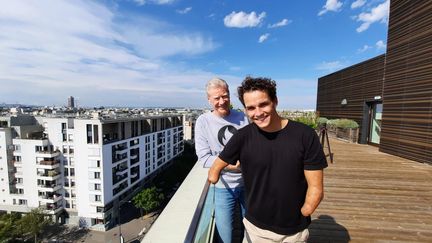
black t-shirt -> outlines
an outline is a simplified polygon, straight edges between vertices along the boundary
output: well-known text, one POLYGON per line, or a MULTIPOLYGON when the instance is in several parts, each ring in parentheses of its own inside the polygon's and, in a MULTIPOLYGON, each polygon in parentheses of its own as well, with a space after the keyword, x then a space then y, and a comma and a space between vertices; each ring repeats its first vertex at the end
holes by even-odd
POLYGON ((301 208, 304 203, 307 189, 307 184, 304 174, 304 170, 320 170, 327 167, 327 162, 317 135, 313 129, 301 123, 291 121, 280 131, 269 133, 260 129, 253 123, 239 130, 229 141, 219 156, 223 161, 234 165, 238 159, 241 165, 246 194, 247 210, 245 217, 256 226, 281 234, 288 235, 296 233, 308 227, 311 221, 310 217, 304 217, 301 213, 301 208))

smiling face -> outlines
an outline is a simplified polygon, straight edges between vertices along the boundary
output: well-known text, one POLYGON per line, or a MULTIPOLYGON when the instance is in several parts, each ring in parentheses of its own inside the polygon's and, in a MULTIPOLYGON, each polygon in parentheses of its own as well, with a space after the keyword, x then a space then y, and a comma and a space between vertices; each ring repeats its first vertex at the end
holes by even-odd
POLYGON ((273 132, 279 130, 279 124, 280 118, 276 111, 277 99, 272 101, 266 92, 258 90, 247 92, 243 94, 244 103, 245 107, 245 111, 251 121, 255 123, 258 127, 264 131, 269 132, 273 132))
POLYGON ((223 117, 229 115, 230 111, 230 99, 229 92, 226 87, 212 87, 208 89, 208 100, 213 109, 213 113, 218 116, 223 117))

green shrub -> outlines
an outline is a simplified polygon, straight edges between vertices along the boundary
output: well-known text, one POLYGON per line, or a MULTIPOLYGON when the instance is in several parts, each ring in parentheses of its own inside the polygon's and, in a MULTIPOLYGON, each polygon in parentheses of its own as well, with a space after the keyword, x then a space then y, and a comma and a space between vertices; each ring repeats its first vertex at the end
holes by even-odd
POLYGON ((357 122, 353 120, 347 119, 332 119, 327 121, 327 125, 330 127, 339 128, 358 128, 359 126, 357 122))
POLYGON ((300 116, 302 117, 297 117, 292 120, 305 124, 314 129, 318 128, 317 127, 317 125, 316 120, 314 116, 300 116))
POLYGON ((327 118, 323 117, 319 117, 317 120, 317 124, 318 126, 327 124, 328 120, 327 118))

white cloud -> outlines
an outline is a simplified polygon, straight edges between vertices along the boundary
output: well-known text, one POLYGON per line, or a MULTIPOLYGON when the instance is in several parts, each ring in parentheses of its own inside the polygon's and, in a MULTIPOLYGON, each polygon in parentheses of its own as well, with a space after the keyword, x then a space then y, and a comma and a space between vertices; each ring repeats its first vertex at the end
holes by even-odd
POLYGON ((271 34, 267 33, 265 34, 264 34, 260 36, 258 42, 261 43, 262 43, 267 40, 270 35, 271 34))
POLYGON ((329 72, 333 72, 340 69, 348 65, 341 63, 343 62, 337 61, 333 61, 327 62, 325 61, 317 65, 315 69, 324 71, 329 72))
POLYGON ((356 30, 358 33, 362 32, 368 29, 370 25, 376 22, 386 23, 388 19, 389 14, 389 10, 390 0, 386 0, 386 1, 373 8, 370 12, 364 12, 359 14, 356 21, 363 22, 356 30))
POLYGON ((318 16, 321 16, 330 11, 336 12, 340 10, 343 4, 337 0, 327 0, 325 5, 323 6, 321 11, 318 14, 318 16))
POLYGON ((177 0, 133 0, 134 2, 140 6, 147 4, 152 4, 161 5, 170 4, 174 2, 175 1, 177 0))
POLYGON ((279 22, 274 24, 270 24, 269 23, 268 28, 275 28, 285 26, 293 22, 291 21, 293 20, 284 19, 279 22))
POLYGON ((353 9, 361 7, 366 3, 366 0, 358 0, 354 1, 351 5, 351 9, 353 9))
POLYGON ((362 48, 357 50, 358 53, 362 53, 372 48, 372 47, 368 45, 364 45, 362 48))
POLYGON ((192 10, 192 7, 187 7, 183 9, 176 10, 177 13, 182 14, 186 14, 192 10))
POLYGON ((99 3, 88 1, 15 1, 5 2, 0 9, 0 36, 1 40, 0 45, 0 102, 20 102, 34 104, 50 104, 64 102, 65 97, 72 95, 79 97, 82 105, 106 105, 115 104, 140 106, 161 105, 179 105, 178 100, 184 101, 184 105, 200 104, 204 90, 202 82, 216 75, 215 74, 170 63, 168 57, 174 55, 195 55, 213 50, 217 45, 209 38, 197 33, 180 32, 176 26, 149 19, 143 19, 118 13, 99 3), (187 94, 188 100, 184 99, 187 94))
POLYGON ((242 28, 249 27, 255 27, 262 23, 263 19, 265 18, 266 14, 267 13, 263 12, 258 15, 253 11, 249 14, 245 13, 246 12, 241 11, 237 13, 234 11, 230 14, 224 17, 224 23, 226 27, 242 28))
POLYGON ((377 50, 386 50, 386 43, 383 42, 385 41, 380 40, 376 42, 376 46, 377 50))

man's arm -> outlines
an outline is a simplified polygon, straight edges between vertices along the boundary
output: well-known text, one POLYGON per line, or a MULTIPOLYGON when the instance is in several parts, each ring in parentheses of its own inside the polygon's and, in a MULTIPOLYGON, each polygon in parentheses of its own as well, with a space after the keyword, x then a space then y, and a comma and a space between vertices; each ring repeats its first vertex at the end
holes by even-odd
POLYGON ((215 184, 218 182, 221 171, 227 166, 229 165, 229 164, 225 162, 218 157, 214 162, 210 169, 209 170, 208 175, 208 179, 210 183, 215 184))
POLYGON ((205 168, 209 168, 217 157, 216 155, 212 155, 212 153, 210 147, 209 142, 205 135, 205 130, 203 126, 203 124, 202 117, 199 117, 196 122, 195 133, 195 148, 196 154, 198 158, 199 163, 205 168))
POLYGON ((301 213, 305 216, 310 216, 315 210, 316 209, 323 198, 324 194, 323 187, 323 170, 304 170, 305 177, 308 185, 305 202, 301 209, 301 213))

